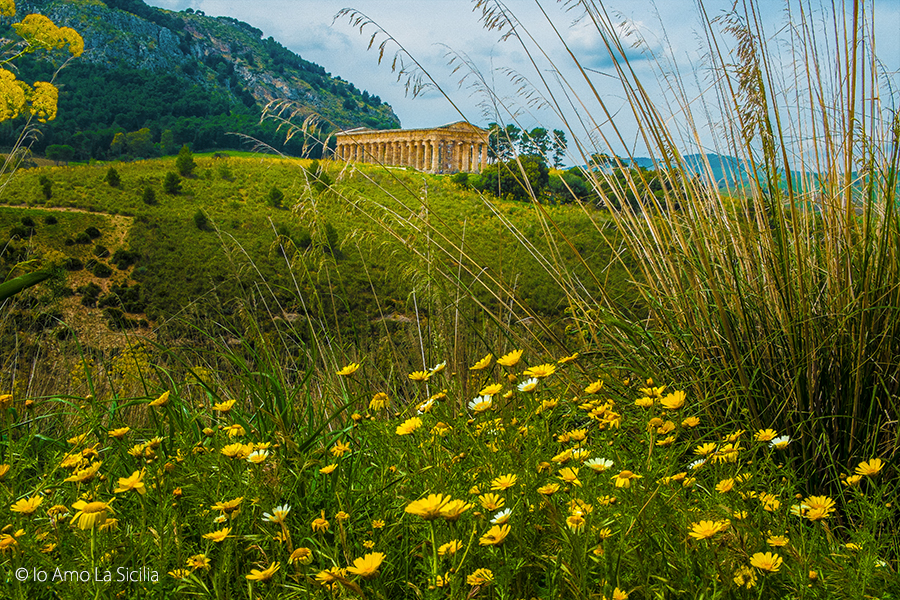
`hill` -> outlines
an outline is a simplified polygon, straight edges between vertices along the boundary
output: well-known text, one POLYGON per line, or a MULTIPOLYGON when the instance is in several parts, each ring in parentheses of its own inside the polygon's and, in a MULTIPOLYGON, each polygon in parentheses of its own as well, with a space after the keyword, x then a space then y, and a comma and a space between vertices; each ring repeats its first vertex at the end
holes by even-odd
MULTIPOLYGON (((119 157, 123 154, 142 157, 166 154, 186 143, 197 149, 239 148, 240 139, 230 134, 235 132, 253 136, 290 154, 300 154, 304 149, 300 138, 285 146, 283 133, 277 133, 275 123, 258 123, 263 108, 272 101, 287 100, 299 111, 299 119, 309 115, 319 115, 324 132, 351 127, 399 128, 399 119, 379 97, 327 72, 323 67, 305 60, 250 25, 229 17, 209 17, 198 11, 173 12, 151 7, 138 0, 33 0, 17 2, 18 14, 39 13, 50 17, 57 25, 75 28, 85 40, 85 53, 59 72, 59 118, 41 128, 42 134, 33 147, 39 153, 50 145, 72 145, 76 159, 119 157), (111 148, 116 133, 135 133, 146 128, 149 133, 149 150, 145 142, 111 148)), ((17 63, 23 80, 49 80, 60 64, 50 56, 37 60, 28 56, 17 63)), ((22 127, 18 121, 0 126, 0 144, 10 145, 22 127)), ((0 18, 0 37, 12 38, 11 18, 0 18)))
MULTIPOLYGON (((555 253, 544 233, 541 216, 531 204, 506 200, 487 203, 477 194, 453 183, 449 177, 396 169, 322 161, 317 167, 308 160, 264 158, 259 156, 195 155, 194 175, 180 179, 180 193, 165 193, 164 179, 174 168, 173 157, 112 165, 120 182, 110 185, 110 164, 37 168, 19 171, 3 192, 0 229, 7 240, 2 256, 3 276, 18 262, 32 258, 65 267, 65 277, 35 288, 14 320, 16 331, 67 337, 73 331, 94 346, 116 346, 129 329, 171 340, 187 334, 185 319, 194 324, 238 319, 243 310, 260 311, 277 319, 301 320, 329 332, 352 331, 366 340, 386 327, 398 327, 458 299, 440 288, 454 289, 461 281, 479 303, 502 315, 514 298, 551 323, 562 324, 567 306, 566 297, 547 272, 535 266, 533 253, 551 258, 555 253), (409 190, 422 197, 422 204, 409 205, 409 190)), ((542 209, 556 222, 595 273, 605 273, 607 292, 628 305, 632 300, 624 271, 610 271, 612 256, 601 236, 616 235, 602 211, 587 214, 575 206, 547 206, 542 209)), ((578 272, 583 267, 575 256, 564 250, 560 258, 578 272)))

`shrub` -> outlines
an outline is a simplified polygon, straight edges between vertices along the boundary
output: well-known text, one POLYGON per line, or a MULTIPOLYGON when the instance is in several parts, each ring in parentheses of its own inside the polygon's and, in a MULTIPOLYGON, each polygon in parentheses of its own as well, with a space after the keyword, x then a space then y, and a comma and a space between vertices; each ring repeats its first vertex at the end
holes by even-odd
POLYGON ((96 244, 94 248, 93 253, 98 258, 106 258, 110 256, 110 251, 104 246, 100 244, 96 244))
POLYGON ((43 217, 43 221, 45 225, 53 225, 58 223, 58 222, 57 218, 53 215, 46 215, 43 217))
POLYGON ((183 145, 176 159, 176 168, 179 174, 184 177, 190 177, 196 165, 191 152, 187 145, 183 145))
POLYGON ((102 288, 95 283, 91 282, 83 286, 78 287, 76 290, 77 293, 82 295, 81 303, 85 306, 90 307, 96 307, 97 301, 102 290, 102 288))
POLYGON ((121 185, 121 180, 118 171, 114 167, 110 167, 107 172, 105 177, 105 181, 112 187, 117 188, 121 185))
POLYGON ((167 172, 163 183, 163 187, 166 193, 173 195, 175 195, 181 192, 181 179, 177 173, 173 172, 167 172))
POLYGON ((234 177, 232 170, 228 165, 223 163, 218 168, 218 173, 220 178, 227 181, 233 181, 234 177))
POLYGON ((451 182, 456 185, 464 188, 468 186, 469 173, 464 172, 460 172, 453 174, 450 178, 451 182))
POLYGON ((193 218, 196 228, 201 231, 211 231, 212 229, 207 216, 201 209, 195 213, 193 218))
POLYGON ((31 216, 26 216, 22 218, 20 222, 25 226, 31 228, 35 228, 36 226, 35 222, 31 216))
POLYGON ((76 235, 74 242, 77 244, 90 244, 92 240, 89 234, 85 232, 81 232, 76 235))
POLYGON ((63 264, 63 268, 69 271, 78 271, 84 268, 83 262, 79 259, 74 257, 69 257, 63 264))
POLYGON ((97 277, 102 278, 108 278, 114 271, 106 264, 101 262, 97 262, 92 270, 92 274, 97 277))
POLYGON ((41 176, 39 180, 39 184, 41 188, 43 196, 48 200, 52 198, 52 182, 49 178, 45 176, 41 176))
POLYGON ((118 249, 114 252, 110 261, 110 263, 115 264, 119 270, 124 270, 137 263, 141 259, 141 255, 138 251, 118 249))
POLYGON ((157 201, 155 191, 152 187, 147 186, 143 188, 142 195, 142 199, 145 204, 150 205, 156 205, 157 201))
POLYGON ((267 196, 266 201, 268 205, 274 208, 282 208, 282 204, 284 197, 283 192, 274 185, 269 192, 267 196))
POLYGON ((89 226, 91 227, 86 228, 84 232, 88 235, 91 240, 101 237, 102 233, 98 228, 94 226, 89 226))
POLYGON ((9 233, 11 239, 27 239, 31 237, 34 233, 34 229, 23 225, 14 225, 10 230, 10 235, 9 233))

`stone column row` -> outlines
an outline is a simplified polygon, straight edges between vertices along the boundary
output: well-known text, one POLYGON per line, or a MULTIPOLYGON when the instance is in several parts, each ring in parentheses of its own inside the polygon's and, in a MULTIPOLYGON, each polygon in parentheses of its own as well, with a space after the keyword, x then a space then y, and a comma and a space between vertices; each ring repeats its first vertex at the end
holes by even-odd
POLYGON ((335 152, 336 159, 351 162, 376 162, 391 166, 410 166, 422 171, 428 171, 436 173, 471 172, 481 172, 487 163, 487 143, 443 139, 401 140, 391 141, 339 140, 335 152))

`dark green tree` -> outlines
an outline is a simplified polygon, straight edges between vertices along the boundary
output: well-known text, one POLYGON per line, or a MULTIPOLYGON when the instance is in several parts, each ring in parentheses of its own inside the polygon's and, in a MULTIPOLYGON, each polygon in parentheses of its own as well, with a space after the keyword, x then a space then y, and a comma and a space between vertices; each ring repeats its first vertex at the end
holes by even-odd
POLYGON ((166 193, 174 195, 181 192, 181 179, 177 173, 173 172, 167 172, 163 183, 163 187, 166 193))
POLYGON ((193 218, 194 219, 194 223, 198 230, 203 231, 208 231, 212 230, 209 220, 207 216, 201 209, 196 212, 193 218))
POLYGON ((46 148, 45 152, 47 159, 55 161, 57 165, 61 162, 67 162, 73 159, 76 150, 71 145, 51 145, 46 148))
POLYGON ((39 180, 40 185, 44 196, 47 200, 51 199, 52 195, 52 182, 49 178, 45 176, 41 176, 39 180))
POLYGON ((105 181, 112 187, 117 188, 121 185, 121 181, 120 176, 117 171, 114 167, 110 167, 107 172, 105 177, 105 181))
POLYGON ((266 199, 268 205, 274 208, 282 208, 282 204, 284 197, 283 192, 274 185, 269 192, 266 199))
POLYGON ((515 159, 490 165, 484 169, 480 176, 472 180, 472 185, 478 190, 488 192, 502 198, 509 197, 513 199, 526 201, 534 198, 539 199, 547 188, 549 181, 549 170, 545 162, 540 156, 532 155, 525 155, 515 159))
POLYGON ((184 144, 181 149, 176 160, 176 166, 178 173, 185 177, 191 176, 196 165, 193 159, 193 156, 188 146, 184 144))
POLYGON ((554 129, 551 135, 551 143, 552 163, 553 167, 558 169, 562 166, 565 153, 567 149, 567 139, 564 131, 556 129, 554 129))
POLYGON ((174 153, 176 146, 172 129, 167 129, 162 131, 160 138, 160 150, 163 155, 170 155, 174 153))
POLYGON ((152 187, 148 186, 143 189, 142 195, 142 199, 145 204, 149 205, 153 205, 157 204, 156 196, 155 191, 152 187))

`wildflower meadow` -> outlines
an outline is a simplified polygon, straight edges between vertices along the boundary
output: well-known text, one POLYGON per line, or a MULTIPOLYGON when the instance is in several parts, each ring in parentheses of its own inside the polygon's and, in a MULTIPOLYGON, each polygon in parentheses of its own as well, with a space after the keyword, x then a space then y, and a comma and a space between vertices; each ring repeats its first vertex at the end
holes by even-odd
MULTIPOLYGON (((741 2, 713 17, 700 2, 703 68, 688 73, 655 56, 649 74, 630 47, 651 51, 601 3, 588 0, 562 2, 610 54, 609 73, 599 73, 558 34, 563 52, 545 50, 505 2, 474 1, 485 27, 516 46, 537 73, 483 72, 464 54, 450 60, 503 124, 542 104, 567 129, 571 157, 591 194, 558 207, 532 187, 518 157, 499 165, 526 193, 526 201, 465 188, 443 175, 325 160, 298 170, 250 158, 222 165, 212 220, 199 208, 192 227, 156 227, 151 207, 138 217, 159 240, 194 235, 227 248, 237 293, 216 308, 151 316, 167 326, 116 331, 116 349, 89 348, 68 329, 27 355, 17 321, 0 313, 11 374, 0 398, 0 599, 136 598, 453 600, 864 599, 900 598, 897 452, 900 409, 900 217, 896 211, 900 153, 895 71, 875 57, 874 7, 861 1, 814 7, 791 0, 785 26, 772 31, 757 1, 741 2), (249 162, 298 198, 289 217, 310 227, 304 243, 294 243, 285 225, 266 251, 285 267, 279 279, 252 263, 237 231, 263 228, 237 218, 251 202, 230 188, 237 169, 249 162), (690 149, 705 158, 708 136, 742 168, 729 187, 716 180, 708 162, 694 170, 684 156, 690 149), (627 113, 657 172, 628 168, 634 150, 619 125, 627 113), (510 76, 520 95, 508 100, 487 84, 497 75, 510 76), (342 233, 321 216, 327 212, 363 222, 342 233), (375 284, 386 272, 396 285, 379 297, 375 284), (572 61, 573 70, 557 70, 554 56, 572 61)), ((416 91, 446 88, 421 70, 399 41, 363 14, 347 9, 338 15, 371 36, 369 45, 416 91)), ((286 135, 313 135, 312 116, 278 112, 286 135)), ((182 211, 204 200, 200 191, 189 199, 172 195, 159 210, 182 211)), ((149 161, 121 173, 150 185, 154 167, 149 161)), ((10 301, 29 311, 35 285, 10 301)), ((94 177, 96 208, 110 185, 94 177)), ((170 261, 200 261, 186 250, 170 261)))

